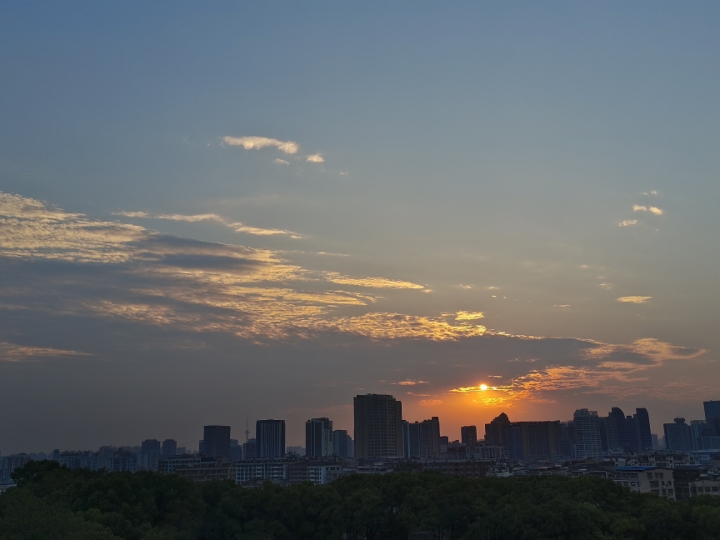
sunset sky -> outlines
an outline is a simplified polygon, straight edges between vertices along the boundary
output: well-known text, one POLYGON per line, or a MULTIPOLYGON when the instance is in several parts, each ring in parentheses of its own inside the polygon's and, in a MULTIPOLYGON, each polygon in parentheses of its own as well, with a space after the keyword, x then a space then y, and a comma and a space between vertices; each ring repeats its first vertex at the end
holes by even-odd
POLYGON ((0 11, 0 452, 96 448, 171 437, 195 450, 205 424, 231 424, 233 438, 244 439, 245 420, 285 418, 289 444, 304 445, 304 421, 328 415, 338 429, 352 430, 352 397, 359 393, 390 393, 402 401, 405 420, 440 417, 441 433, 459 439, 461 425, 483 425, 504 410, 512 420, 570 420, 575 409, 648 408, 654 433, 676 416, 702 419, 702 400, 720 399, 720 4, 716 2, 259 2, 64 2, 5 0, 0 11))

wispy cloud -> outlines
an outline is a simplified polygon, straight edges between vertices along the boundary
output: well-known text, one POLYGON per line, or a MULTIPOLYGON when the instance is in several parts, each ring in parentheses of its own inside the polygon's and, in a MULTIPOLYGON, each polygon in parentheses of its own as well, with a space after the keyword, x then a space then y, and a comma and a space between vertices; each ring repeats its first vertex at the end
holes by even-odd
POLYGON ((194 223, 211 221, 218 223, 230 228, 239 233, 244 233, 261 236, 286 235, 295 238, 301 238, 301 235, 292 231, 277 229, 269 229, 249 226, 239 222, 234 222, 226 219, 216 214, 196 214, 192 215, 174 214, 150 214, 146 212, 114 212, 113 215, 131 218, 154 219, 194 223))
POLYGON ((316 163, 322 163, 326 160, 318 153, 316 154, 309 155, 305 158, 307 162, 316 163))
POLYGON ((17 362, 34 361, 43 358, 51 358, 67 356, 90 356, 86 353, 66 350, 28 346, 23 346, 7 342, 0 342, 0 362, 17 362))
POLYGON ((640 304, 645 303, 651 299, 651 296, 626 296, 624 297, 617 298, 617 301, 623 303, 631 303, 640 304))
POLYGON ((621 227, 624 227, 636 225, 638 222, 638 220, 625 220, 619 223, 620 228, 621 227))
POLYGON ((226 136, 222 139, 226 145, 233 146, 241 146, 247 150, 261 149, 267 147, 275 147, 287 154, 296 154, 299 149, 299 144, 292 141, 282 141, 277 139, 257 136, 250 136, 238 137, 226 136))
POLYGON ((408 379, 408 380, 401 381, 396 383, 391 383, 393 384, 401 386, 413 386, 423 384, 429 384, 429 382, 428 381, 416 380, 412 380, 408 379))
POLYGON ((663 215, 663 210, 657 207, 653 206, 637 205, 633 205, 633 210, 636 212, 649 212, 655 215, 663 215))
POLYGON ((485 317, 484 312, 478 312, 458 311, 455 315, 455 321, 468 321, 481 319, 485 317))
POLYGON ((423 285, 416 284, 411 282, 374 277, 360 278, 354 278, 335 272, 325 272, 324 274, 326 279, 331 282, 344 285, 350 285, 371 288, 412 289, 426 289, 423 285))
POLYGON ((606 290, 611 290, 614 286, 614 285, 610 283, 604 282, 605 283, 600 283, 599 286, 606 290))
POLYGON ((559 308, 568 308, 572 306, 569 304, 563 304, 561 305, 555 305, 552 307, 559 308))
POLYGON ((289 165, 290 163, 286 160, 278 158, 276 158, 275 160, 274 158, 274 163, 281 165, 289 165))

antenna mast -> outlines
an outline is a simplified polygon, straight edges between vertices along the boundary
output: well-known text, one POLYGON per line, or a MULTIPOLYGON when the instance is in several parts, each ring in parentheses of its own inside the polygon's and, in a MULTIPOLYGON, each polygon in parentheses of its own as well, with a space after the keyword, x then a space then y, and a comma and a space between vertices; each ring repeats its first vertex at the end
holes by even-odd
POLYGON ((249 427, 249 419, 247 415, 246 417, 246 428, 245 432, 246 438, 246 442, 250 441, 249 440, 249 432, 250 434, 249 427))

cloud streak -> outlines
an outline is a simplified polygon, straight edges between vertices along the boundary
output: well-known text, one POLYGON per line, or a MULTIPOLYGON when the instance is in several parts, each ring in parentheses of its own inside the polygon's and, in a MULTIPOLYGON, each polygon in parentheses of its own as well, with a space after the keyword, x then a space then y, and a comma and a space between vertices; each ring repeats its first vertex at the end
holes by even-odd
POLYGON ((617 298, 617 301, 621 303, 628 303, 641 304, 646 303, 653 297, 649 296, 626 296, 617 298))
POLYGON ((658 216, 663 214, 664 212, 663 210, 657 207, 653 206, 637 205, 633 205, 633 211, 638 212, 648 212, 658 216))
POLYGON ((303 237, 299 234, 288 230, 262 228, 249 226, 239 222, 234 222, 226 219, 216 214, 197 214, 193 215, 173 214, 152 214, 145 212, 114 212, 113 215, 131 218, 150 219, 155 219, 182 222, 194 223, 205 222, 215 222, 227 227, 239 233, 243 233, 260 236, 286 235, 298 239, 303 237))
POLYGON ((239 137, 225 136, 223 139, 224 144, 231 146, 240 146, 247 150, 255 150, 270 147, 274 147, 287 154, 293 155, 297 153, 299 149, 299 144, 292 141, 282 141, 277 139, 257 136, 249 136, 239 137))

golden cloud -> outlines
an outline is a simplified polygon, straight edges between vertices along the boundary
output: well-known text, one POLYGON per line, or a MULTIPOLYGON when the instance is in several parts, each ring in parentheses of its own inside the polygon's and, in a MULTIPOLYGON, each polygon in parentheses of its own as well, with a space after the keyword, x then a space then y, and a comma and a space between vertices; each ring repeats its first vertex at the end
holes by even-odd
POLYGON ((476 320, 484 318, 484 312, 477 312, 457 311, 455 318, 456 321, 465 321, 476 320))
POLYGON ((324 275, 327 280, 333 283, 344 285, 351 285, 370 288, 417 289, 424 289, 424 286, 405 281, 394 280, 383 278, 353 278, 342 275, 336 272, 325 272, 324 275))
POLYGON ((617 301, 623 303, 631 303, 640 304, 645 303, 651 299, 651 296, 626 296, 624 297, 617 298, 617 301))
POLYGON ((277 139, 264 137, 252 136, 239 137, 225 136, 223 139, 224 143, 230 146, 241 146, 247 150, 261 149, 267 147, 275 147, 287 154, 296 154, 299 149, 298 143, 291 141, 281 141, 277 139))

